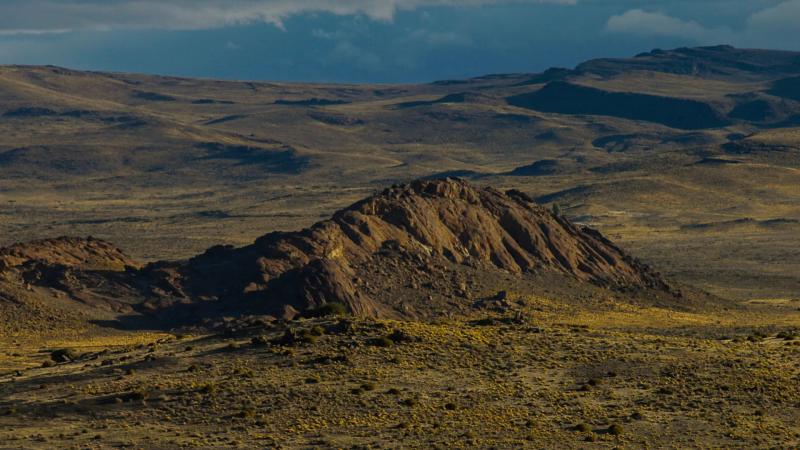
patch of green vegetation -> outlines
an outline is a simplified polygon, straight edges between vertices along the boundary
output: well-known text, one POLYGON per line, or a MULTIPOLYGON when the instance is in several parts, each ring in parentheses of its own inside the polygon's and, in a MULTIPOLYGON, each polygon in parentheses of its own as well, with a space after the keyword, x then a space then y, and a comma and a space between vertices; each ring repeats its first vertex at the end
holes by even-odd
POLYGON ((313 318, 333 316, 343 316, 349 314, 349 310, 344 304, 336 302, 330 302, 319 306, 319 307, 307 310, 303 315, 306 317, 313 318))

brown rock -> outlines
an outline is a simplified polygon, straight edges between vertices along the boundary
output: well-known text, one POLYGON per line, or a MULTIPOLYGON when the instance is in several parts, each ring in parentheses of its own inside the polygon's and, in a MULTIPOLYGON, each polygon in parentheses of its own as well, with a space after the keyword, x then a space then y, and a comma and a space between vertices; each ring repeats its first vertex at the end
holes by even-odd
POLYGON ((331 218, 302 231, 269 233, 244 248, 216 246, 186 261, 152 263, 140 270, 123 253, 110 244, 94 239, 58 238, 0 249, 0 264, 4 277, 26 268, 26 279, 38 285, 51 283, 70 292, 82 292, 82 299, 91 299, 93 286, 106 286, 96 297, 103 300, 123 292, 138 299, 140 309, 156 312, 171 309, 177 314, 202 313, 203 308, 184 308, 187 303, 203 304, 216 303, 213 310, 252 314, 270 314, 290 320, 302 312, 332 302, 344 304, 355 315, 395 317, 422 305, 427 312, 469 305, 470 288, 459 268, 504 273, 507 279, 523 277, 526 272, 548 271, 577 280, 615 289, 651 289, 669 292, 669 286, 647 267, 639 263, 594 230, 581 228, 531 202, 529 197, 519 192, 503 193, 491 188, 475 187, 460 179, 422 180, 389 188, 334 214, 331 218), (411 308, 397 303, 396 289, 410 289, 412 294, 401 301, 412 301, 411 308), (424 294, 416 292, 421 285, 428 291, 424 294))

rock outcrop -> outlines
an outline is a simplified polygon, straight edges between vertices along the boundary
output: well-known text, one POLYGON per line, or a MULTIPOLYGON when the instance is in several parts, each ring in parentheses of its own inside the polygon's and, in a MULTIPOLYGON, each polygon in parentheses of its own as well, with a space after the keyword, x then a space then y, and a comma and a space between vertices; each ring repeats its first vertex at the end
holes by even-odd
POLYGON ((98 239, 87 238, 61 237, 16 244, 0 249, 0 274, 7 273, 14 270, 23 270, 34 265, 63 266, 87 270, 123 270, 127 266, 135 266, 134 262, 119 249, 112 244, 98 239))
POLYGON ((186 261, 152 263, 140 269, 115 246, 95 239, 58 238, 0 248, 0 282, 44 288, 89 305, 121 312, 132 310, 188 321, 211 314, 270 314, 287 318, 329 303, 341 303, 356 315, 374 317, 418 317, 469 308, 475 296, 470 287, 480 285, 494 293, 512 280, 523 280, 538 274, 553 274, 579 284, 589 284, 618 291, 655 291, 672 296, 670 288, 661 277, 590 228, 580 227, 538 205, 522 192, 475 187, 459 179, 419 180, 392 187, 359 202, 302 231, 269 233, 245 247, 216 246, 186 261))
MULTIPOLYGON (((272 313, 315 308, 329 302, 342 302, 355 314, 367 316, 393 315, 386 310, 391 291, 369 295, 363 285, 372 272, 390 271, 389 277, 407 277, 397 263, 376 259, 387 252, 434 267, 442 267, 448 264, 465 265, 517 275, 544 271, 558 273, 576 280, 614 289, 650 289, 668 291, 670 287, 655 273, 626 254, 596 231, 575 225, 563 218, 555 216, 519 191, 501 192, 491 188, 478 188, 456 178, 397 185, 338 212, 331 218, 302 231, 290 233, 270 233, 244 248, 216 247, 185 262, 151 264, 141 274, 150 279, 158 295, 164 298, 240 300, 250 305, 260 305, 272 313)), ((157 309, 163 304, 155 301, 150 307, 157 309)))

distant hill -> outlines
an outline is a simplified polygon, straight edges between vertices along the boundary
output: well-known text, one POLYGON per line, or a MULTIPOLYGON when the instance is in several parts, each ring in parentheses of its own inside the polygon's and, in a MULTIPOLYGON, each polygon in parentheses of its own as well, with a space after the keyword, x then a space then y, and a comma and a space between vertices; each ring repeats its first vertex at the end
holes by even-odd
POLYGON ((604 76, 612 76, 631 71, 651 71, 682 75, 706 77, 720 77, 736 79, 773 79, 800 72, 800 53, 788 51, 744 49, 739 49, 726 45, 708 47, 682 48, 671 50, 656 49, 650 52, 640 54, 633 58, 599 59, 588 61, 577 66, 575 72, 592 73, 604 76))
MULTIPOLYGON (((142 261, 188 258, 219 242, 244 246, 268 230, 293 230, 311 225, 390 183, 455 174, 564 204, 566 213, 637 246, 640 233, 658 233, 676 244, 665 252, 652 243, 640 253, 680 277, 715 265, 694 266, 709 247, 693 240, 684 244, 695 250, 678 252, 685 236, 669 234, 683 225, 750 218, 761 220, 800 218, 794 197, 800 164, 800 98, 796 91, 800 70, 800 53, 715 46, 652 51, 628 58, 590 60, 571 69, 556 68, 540 73, 503 74, 414 85, 343 85, 209 80, 120 73, 87 72, 49 66, 0 66, 0 246, 55 235, 93 235, 116 243, 142 261), (738 164, 702 163, 733 158, 738 164)), ((720 250, 719 270, 763 275, 752 281, 732 274, 723 284, 753 286, 787 266, 782 256, 769 259, 750 249, 747 239, 737 240, 744 252, 732 258, 720 250)), ((763 240, 753 244, 772 254, 770 241, 796 242, 789 228, 762 230, 763 240)), ((767 283, 795 293, 791 277, 781 275, 767 283)))

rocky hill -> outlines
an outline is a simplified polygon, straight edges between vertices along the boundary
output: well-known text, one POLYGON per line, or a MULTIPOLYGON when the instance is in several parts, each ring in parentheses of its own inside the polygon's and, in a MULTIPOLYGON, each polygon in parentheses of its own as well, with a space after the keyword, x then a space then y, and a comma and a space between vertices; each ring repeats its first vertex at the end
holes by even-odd
POLYGON ((661 277, 593 230, 577 226, 534 203, 527 195, 513 190, 504 193, 489 187, 477 187, 457 178, 398 184, 336 213, 333 217, 302 231, 269 233, 245 247, 216 246, 186 261, 152 263, 140 269, 112 245, 96 240, 59 239, 14 246, 0 251, 6 274, 14 274, 19 282, 60 291, 87 304, 99 304, 132 305, 141 312, 167 314, 176 319, 197 318, 213 311, 229 313, 265 313, 289 318, 337 302, 356 315, 370 317, 418 317, 459 312, 510 285, 501 278, 523 280, 546 274, 617 291, 654 291, 670 294, 670 288, 661 277))
POLYGON ((128 288, 127 283, 131 274, 135 272, 135 263, 119 249, 110 243, 92 238, 61 237, 16 244, 0 249, 0 316, 4 321, 0 334, 22 335, 63 330, 75 331, 86 325, 89 319, 112 318, 121 313, 133 313, 132 305, 140 301, 137 290, 128 288))
POLYGON ((62 237, 60 238, 39 240, 25 243, 19 243, 0 249, 0 274, 7 274, 14 270, 23 271, 35 265, 46 266, 68 266, 81 269, 108 270, 121 270, 128 266, 134 265, 134 262, 119 249, 107 242, 89 237, 85 239, 81 238, 62 237))

